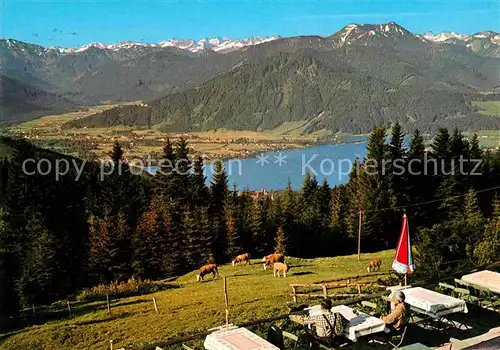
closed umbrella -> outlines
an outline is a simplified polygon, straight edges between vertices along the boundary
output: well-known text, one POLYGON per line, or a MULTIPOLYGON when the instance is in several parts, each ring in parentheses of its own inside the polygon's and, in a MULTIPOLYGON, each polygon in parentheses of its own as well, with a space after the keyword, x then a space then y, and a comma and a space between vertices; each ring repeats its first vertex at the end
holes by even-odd
POLYGON ((403 216, 403 222, 400 236, 396 250, 394 260, 392 266, 393 270, 401 274, 405 274, 405 286, 406 284, 406 275, 414 273, 414 266, 409 233, 408 224, 408 219, 405 213, 403 216))

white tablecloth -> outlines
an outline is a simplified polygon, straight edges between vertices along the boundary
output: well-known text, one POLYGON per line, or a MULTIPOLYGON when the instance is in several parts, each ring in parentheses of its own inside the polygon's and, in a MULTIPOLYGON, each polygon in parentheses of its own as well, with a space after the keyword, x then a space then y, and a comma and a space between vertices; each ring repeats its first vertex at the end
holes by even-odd
POLYGON ((483 287, 487 288, 492 292, 500 294, 500 273, 495 272, 487 270, 485 270, 463 276, 462 279, 463 281, 483 287))
POLYGON ((402 290, 406 297, 405 301, 411 308, 413 311, 428 315, 433 318, 439 318, 448 314, 462 312, 467 314, 468 310, 465 302, 466 301, 419 287, 415 287, 413 288, 402 290))
MULTIPOLYGON (((371 334, 387 331, 386 324, 378 318, 359 312, 359 315, 354 314, 353 309, 344 305, 332 307, 331 312, 337 312, 343 315, 350 323, 349 327, 345 331, 344 335, 350 340, 355 342, 360 337, 371 334)), ((320 305, 309 308, 309 315, 313 316, 321 313, 320 305)))
POLYGON ((279 350, 279 348, 273 345, 245 328, 238 328, 234 329, 217 331, 207 336, 204 343, 205 349, 212 350, 279 350))

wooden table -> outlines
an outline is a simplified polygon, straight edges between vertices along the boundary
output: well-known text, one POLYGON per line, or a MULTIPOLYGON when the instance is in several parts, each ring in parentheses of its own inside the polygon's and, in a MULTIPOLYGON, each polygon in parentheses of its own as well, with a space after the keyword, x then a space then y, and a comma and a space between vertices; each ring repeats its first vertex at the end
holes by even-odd
POLYGON ((439 319, 446 315, 459 312, 468 313, 466 302, 463 300, 446 295, 420 287, 416 287, 407 289, 403 290, 405 296, 405 303, 410 306, 410 309, 418 313, 426 315, 434 319, 439 319))
POLYGON ((462 280, 468 283, 482 287, 487 288, 494 293, 500 294, 500 273, 495 272, 487 270, 477 272, 470 274, 462 276, 462 280))
POLYGON ((206 338, 204 344, 205 349, 210 350, 279 350, 279 348, 268 342, 245 328, 234 328, 227 330, 220 330, 210 334, 206 338))
MULTIPOLYGON (((340 305, 332 308, 331 311, 340 313, 350 322, 349 326, 344 332, 344 336, 355 343, 359 337, 381 332, 388 332, 389 330, 386 326, 385 322, 379 318, 360 312, 357 314, 354 313, 352 308, 344 305, 340 305)), ((318 305, 308 309, 311 316, 317 315, 321 313, 321 307, 318 305)))
POLYGON ((420 343, 415 343, 413 344, 408 345, 398 348, 401 350, 420 350, 433 349, 431 348, 426 346, 420 343))

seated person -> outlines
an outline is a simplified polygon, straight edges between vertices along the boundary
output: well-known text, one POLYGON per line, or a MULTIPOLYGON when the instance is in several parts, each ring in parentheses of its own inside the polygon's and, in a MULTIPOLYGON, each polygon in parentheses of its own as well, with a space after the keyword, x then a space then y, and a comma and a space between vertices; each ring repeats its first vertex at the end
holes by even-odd
POLYGON ((337 337, 342 335, 345 328, 348 327, 349 321, 344 318, 340 313, 331 313, 332 304, 330 299, 325 299, 321 304, 321 314, 313 316, 301 315, 294 315, 290 316, 291 319, 297 322, 308 325, 314 325, 316 332, 317 339, 322 342, 328 344, 333 344, 333 340, 337 337))
POLYGON ((407 306, 405 303, 405 294, 401 291, 396 291, 393 296, 391 301, 394 305, 394 309, 392 311, 389 315, 380 317, 388 326, 392 330, 401 331, 405 326, 407 322, 408 313, 407 306))

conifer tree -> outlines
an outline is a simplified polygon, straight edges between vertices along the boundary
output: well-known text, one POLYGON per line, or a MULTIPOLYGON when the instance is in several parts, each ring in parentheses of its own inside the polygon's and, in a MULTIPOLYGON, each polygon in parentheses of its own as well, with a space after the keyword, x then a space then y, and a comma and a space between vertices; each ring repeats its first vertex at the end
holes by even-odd
POLYGON ((157 172, 157 177, 161 183, 161 192, 165 199, 171 198, 173 189, 173 179, 176 162, 176 156, 174 152, 173 146, 169 138, 167 138, 165 146, 163 148, 163 152, 157 172))
POLYGON ((202 157, 198 155, 195 155, 193 161, 193 169, 192 174, 190 180, 190 184, 192 195, 191 201, 193 205, 200 206, 204 206, 208 205, 209 196, 209 192, 206 183, 206 178, 204 174, 204 163, 202 157))
POLYGON ((227 245, 226 217, 225 208, 225 204, 227 200, 228 192, 228 178, 223 163, 219 160, 215 165, 213 178, 212 179, 210 190, 211 194, 210 213, 211 216, 213 237, 212 248, 214 257, 218 263, 226 260, 225 252, 227 245))
POLYGON ((112 280, 112 276, 110 272, 110 267, 111 263, 110 254, 111 240, 109 226, 108 224, 109 220, 108 216, 102 219, 91 215, 89 219, 90 250, 89 255, 89 267, 91 278, 94 283, 106 283, 112 280))
POLYGON ((134 257, 133 266, 135 275, 141 278, 158 279, 164 276, 164 261, 167 253, 166 248, 168 244, 168 233, 169 229, 168 222, 165 221, 165 217, 162 206, 163 198, 159 197, 150 203, 149 209, 144 213, 139 221, 137 228, 135 232, 133 241, 134 251, 134 257))
POLYGON ((463 221, 463 236, 455 238, 457 239, 459 245, 462 244, 465 251, 465 255, 471 260, 473 259, 474 251, 475 246, 481 238, 482 234, 484 231, 484 218, 479 208, 477 197, 473 189, 470 188, 465 198, 465 204, 462 217, 463 221))
POLYGON ((252 221, 253 201, 248 190, 244 189, 240 194, 237 199, 237 221, 238 231, 240 236, 241 242, 242 247, 245 252, 249 252, 253 251, 253 240, 252 221))
POLYGON ((275 241, 275 252, 280 253, 284 255, 286 254, 286 241, 287 241, 283 227, 280 226, 277 231, 275 241))
POLYGON ((58 243, 54 235, 45 228, 41 217, 39 213, 34 213, 28 222, 26 229, 33 240, 24 256, 22 269, 17 283, 17 287, 20 299, 24 307, 27 307, 34 304, 41 304, 49 302, 58 296, 57 291, 53 290, 54 284, 55 271, 57 268, 56 254, 58 247, 58 243))
POLYGON ((254 247, 253 252, 257 255, 261 255, 265 254, 267 248, 266 244, 267 224, 266 226, 267 218, 267 213, 265 209, 265 204, 263 199, 259 198, 254 201, 253 209, 252 214, 252 222, 253 244, 254 247))
POLYGON ((133 255, 132 248, 131 231, 129 227, 125 216, 123 212, 119 212, 117 219, 112 231, 110 233, 110 246, 109 251, 110 267, 109 267, 113 280, 123 281, 129 278, 132 272, 130 267, 133 255))
POLYGON ((392 127, 391 140, 388 146, 388 153, 387 157, 389 161, 386 171, 388 178, 388 188, 391 207, 398 207, 404 204, 406 200, 404 187, 405 185, 404 159, 406 154, 403 144, 405 135, 402 133, 400 124, 398 122, 392 127))

